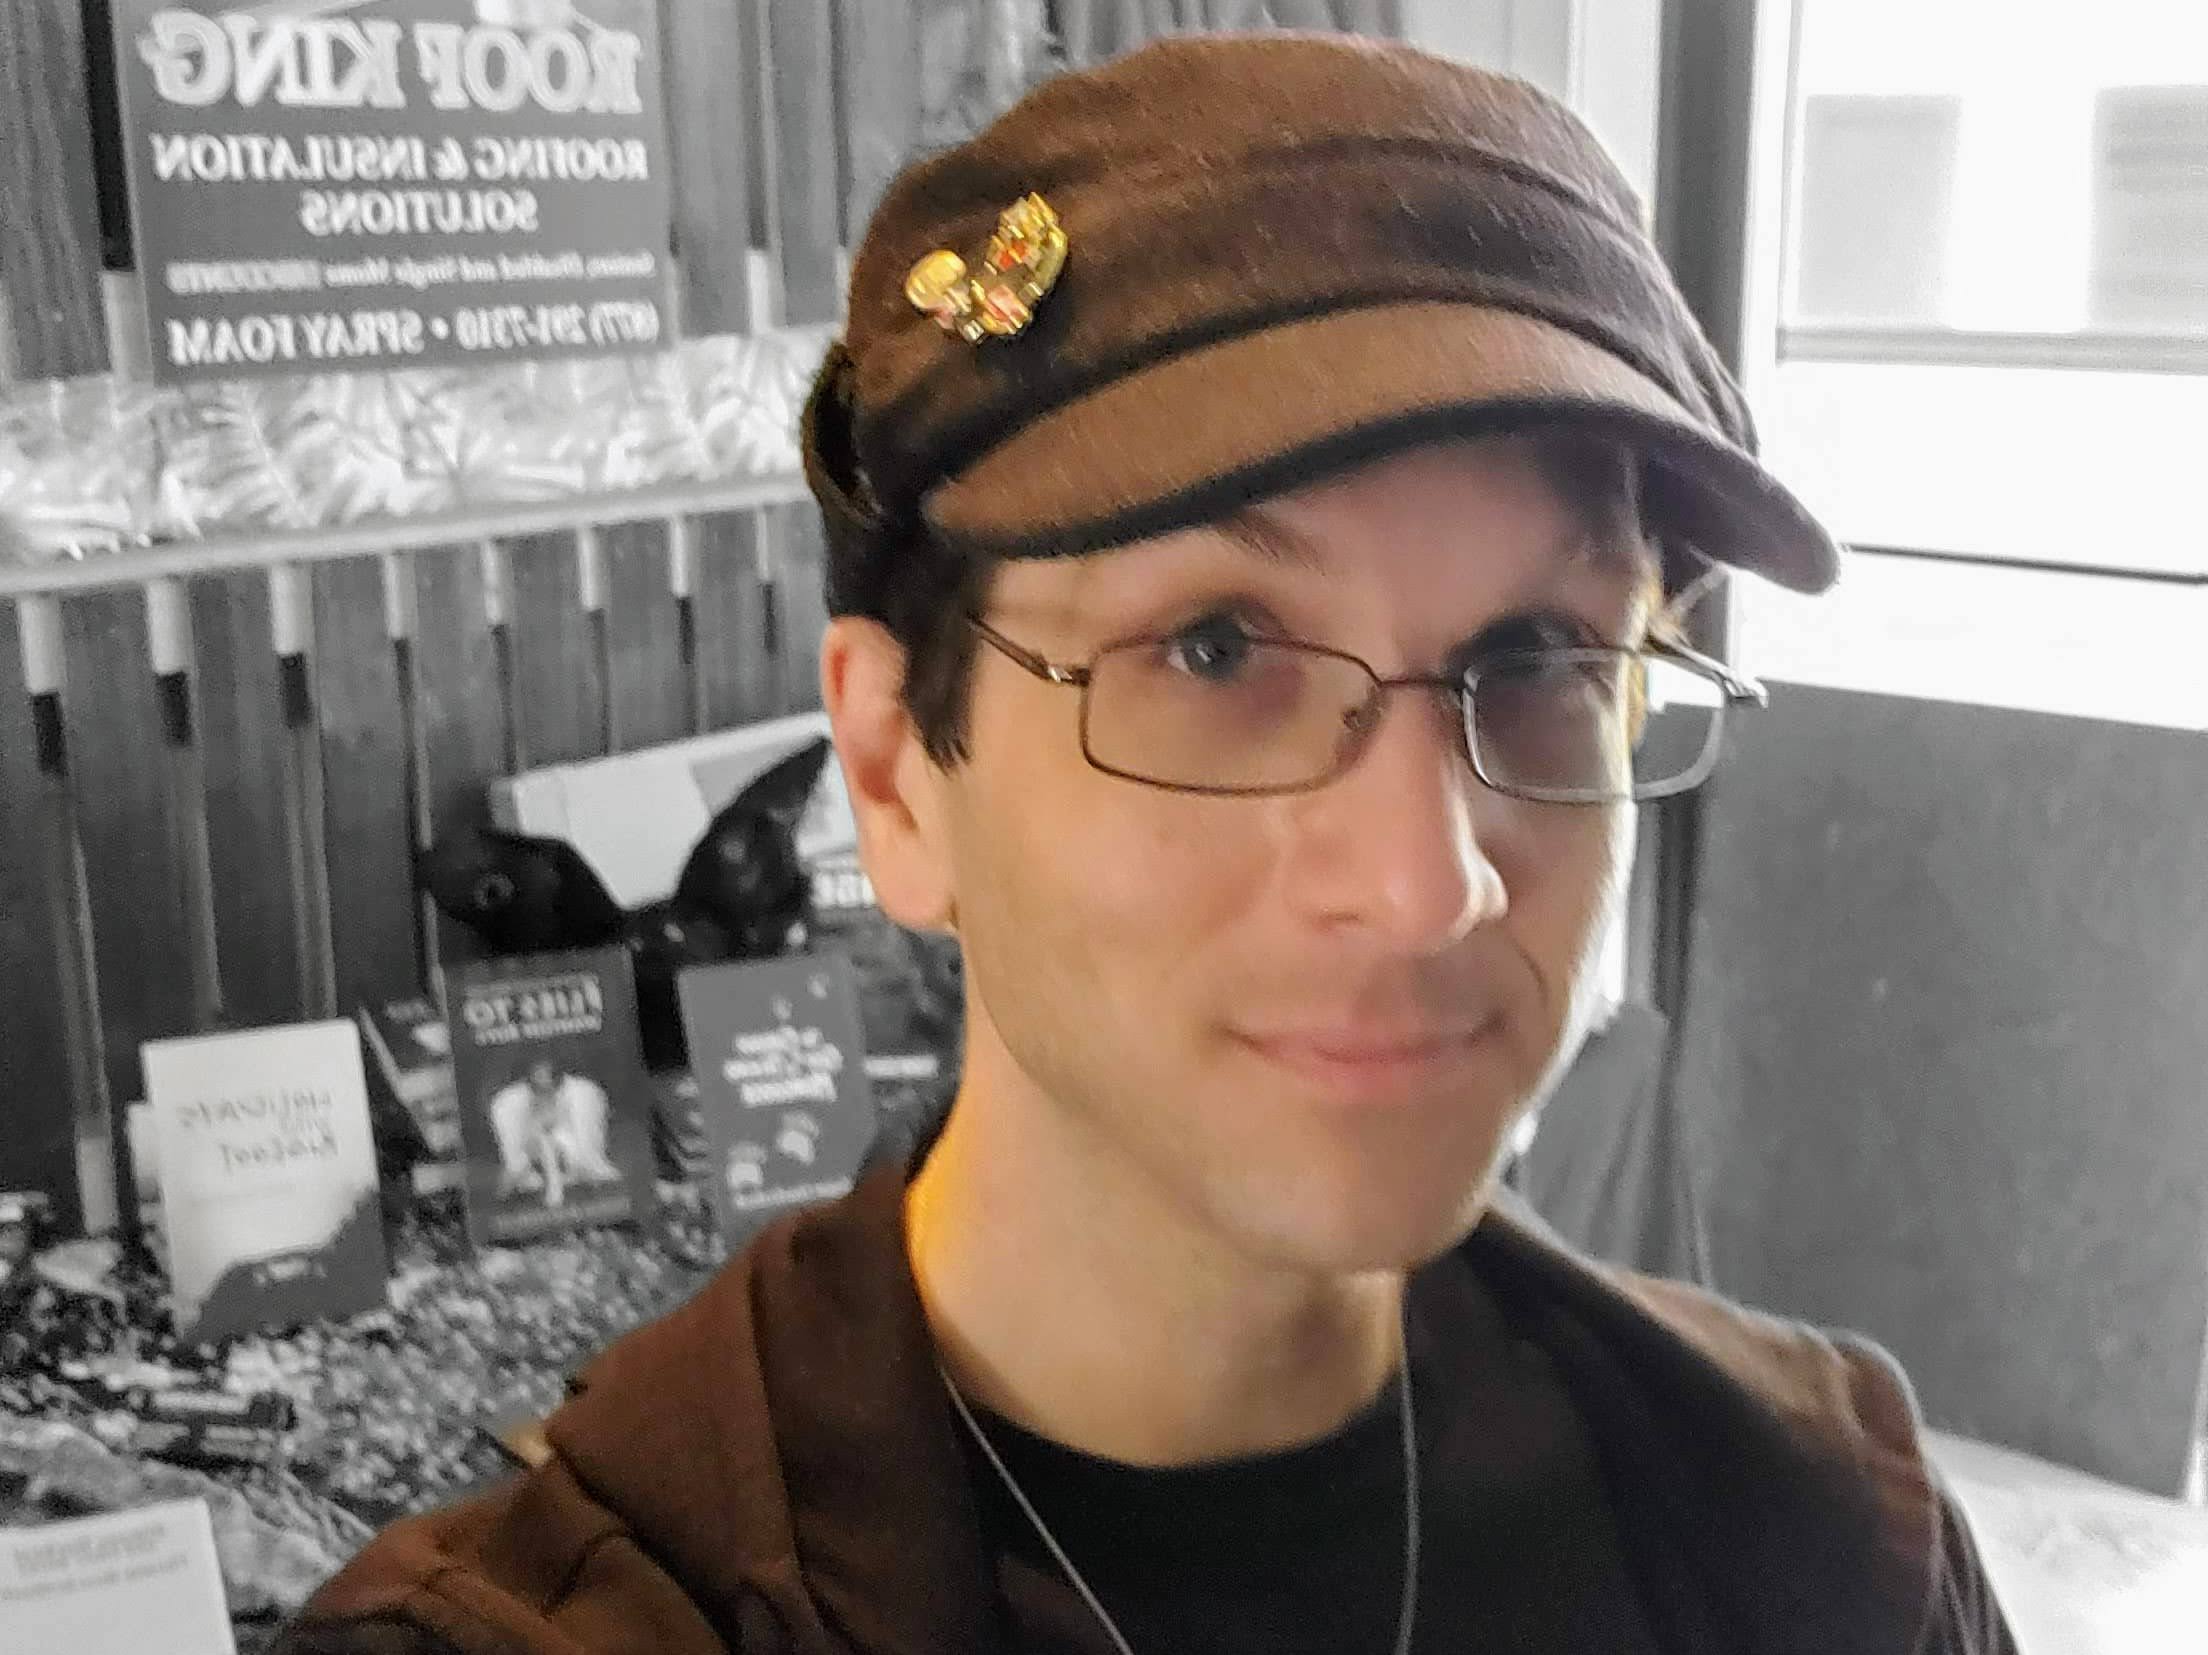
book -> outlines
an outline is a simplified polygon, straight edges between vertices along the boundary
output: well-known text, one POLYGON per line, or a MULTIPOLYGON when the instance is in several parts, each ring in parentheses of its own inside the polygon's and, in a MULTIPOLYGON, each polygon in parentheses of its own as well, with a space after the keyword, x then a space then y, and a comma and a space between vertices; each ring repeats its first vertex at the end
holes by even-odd
POLYGON ((378 1140, 388 1158, 407 1165, 415 1193, 424 1195, 459 1186, 464 1178, 465 1154, 462 1142, 449 1031, 439 1008, 426 996, 413 996, 363 1005, 356 1014, 368 1054, 372 1104, 377 1105, 378 1140))
POLYGON ((707 1188, 724 1234, 733 1245, 785 1209, 841 1196, 850 1189, 875 1135, 876 1121, 864 1065, 864 1048, 851 963, 841 955, 819 954, 693 968, 683 973, 678 986, 711 1149, 707 1188))
POLYGON ((351 1021, 341 1020, 147 1042, 142 1048, 174 1312, 179 1334, 198 1343, 381 1307, 388 1273, 365 1081, 357 1032, 351 1021))
POLYGON ((236 1648, 208 1505, 194 1498, 0 1532, 0 1650, 9 1655, 56 1651, 161 1651, 165 1655, 235 1655, 236 1648))
POLYGON ((851 960, 879 1137, 901 1152, 928 1130, 947 1105, 957 1080, 962 1042, 963 997, 962 962, 955 939, 915 932, 896 925, 878 905, 855 849, 824 851, 808 859, 814 913, 807 944, 814 950, 841 954, 851 960))
POLYGON ((654 1145, 661 1177, 697 1184, 708 1174, 712 1148, 705 1132, 699 1085, 691 1071, 683 1069, 653 1073, 655 1099, 654 1145))
POLYGON ((626 950, 617 947, 467 963, 448 974, 455 1085, 465 1162, 468 1234, 479 1244, 521 1241, 561 1229, 642 1219, 656 1204, 652 1141, 653 1095, 639 1043, 631 965, 626 950))

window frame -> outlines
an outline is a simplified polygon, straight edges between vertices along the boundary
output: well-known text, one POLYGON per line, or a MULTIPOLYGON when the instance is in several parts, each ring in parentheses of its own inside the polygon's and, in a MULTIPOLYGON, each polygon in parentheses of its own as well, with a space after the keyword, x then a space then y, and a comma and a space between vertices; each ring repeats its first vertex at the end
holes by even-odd
POLYGON ((1963 335, 1941 360, 1896 360, 1893 352, 1837 361, 1828 341, 1791 340, 1783 321, 1788 195, 1796 175, 1797 40, 1804 0, 1756 0, 1739 364, 1767 460, 1850 549, 1840 591, 1813 605, 1750 580, 1731 583, 1731 626, 1740 665, 1766 679, 2192 729, 2208 729, 2208 668, 2168 664, 2201 659, 2208 630, 2208 513, 2198 501, 2208 462, 2208 372, 2152 371, 1986 358, 1963 335))

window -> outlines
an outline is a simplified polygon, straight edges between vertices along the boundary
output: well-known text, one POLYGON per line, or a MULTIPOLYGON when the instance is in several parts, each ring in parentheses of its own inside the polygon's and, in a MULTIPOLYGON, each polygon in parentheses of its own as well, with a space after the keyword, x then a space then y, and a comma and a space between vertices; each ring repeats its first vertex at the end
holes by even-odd
POLYGON ((2208 7, 2162 0, 2099 0, 2094 4, 1815 0, 1801 8, 1794 72, 1794 128, 1781 351, 1789 358, 2003 362, 2165 370, 2208 366, 2208 7))
POLYGON ((2208 48, 2208 5, 2178 0, 1767 0, 1760 7, 1743 367, 1770 461, 1857 552, 1837 600, 1812 606, 1742 587, 1735 620, 1744 662, 1771 677, 2208 728, 2208 668, 2197 668, 2208 620, 2208 48))

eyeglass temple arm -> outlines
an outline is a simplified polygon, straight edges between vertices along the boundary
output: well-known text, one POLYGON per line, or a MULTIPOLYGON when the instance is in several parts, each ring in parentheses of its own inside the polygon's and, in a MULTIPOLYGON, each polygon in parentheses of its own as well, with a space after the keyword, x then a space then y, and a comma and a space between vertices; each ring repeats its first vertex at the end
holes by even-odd
POLYGON ((1686 645, 1672 640, 1650 641, 1646 647, 1651 654, 1666 657, 1697 668, 1715 679, 1732 701, 1750 703, 1760 707, 1768 706, 1769 696, 1766 686, 1754 678, 1736 671, 1725 664, 1686 645))
POLYGON ((1051 661, 1041 654, 1016 643, 999 632, 977 616, 968 615, 968 622, 978 634, 1014 663, 1038 678, 1050 683, 1084 687, 1092 675, 1089 669, 1062 665, 1051 661))

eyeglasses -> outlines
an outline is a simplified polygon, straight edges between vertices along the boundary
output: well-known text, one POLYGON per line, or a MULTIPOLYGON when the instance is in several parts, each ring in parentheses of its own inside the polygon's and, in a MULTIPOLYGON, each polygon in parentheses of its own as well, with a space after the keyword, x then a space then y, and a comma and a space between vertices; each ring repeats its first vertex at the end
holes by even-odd
POLYGON ((1665 642, 1639 649, 1565 645, 1496 650, 1452 674, 1383 677, 1361 658, 1332 648, 1257 634, 1231 618, 1111 645, 1083 665, 1062 665, 1016 643, 976 616, 968 618, 980 636, 1010 661, 1043 681, 1079 689, 1081 749, 1090 764, 1106 774, 1173 791, 1213 795, 1271 795, 1318 789, 1353 766, 1382 720, 1386 691, 1415 687, 1447 696, 1461 719, 1467 757, 1478 780, 1497 792, 1538 802, 1591 805, 1656 800, 1693 789, 1715 768, 1730 708, 1768 702, 1763 686, 1686 647, 1665 642))

